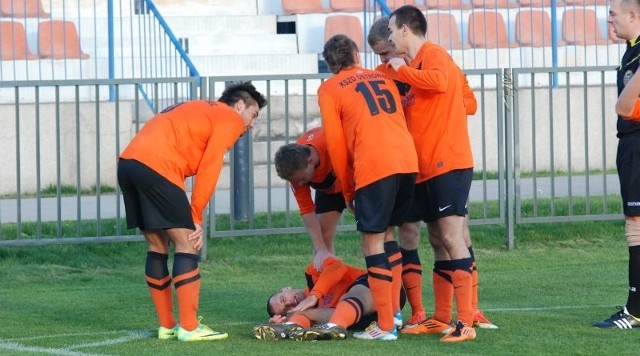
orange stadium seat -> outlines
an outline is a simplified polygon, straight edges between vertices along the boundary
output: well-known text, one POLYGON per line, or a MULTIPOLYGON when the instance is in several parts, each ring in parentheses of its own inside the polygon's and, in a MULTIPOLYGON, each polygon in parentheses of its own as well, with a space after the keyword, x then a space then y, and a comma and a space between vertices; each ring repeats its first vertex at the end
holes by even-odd
POLYGON ((46 18, 51 15, 45 11, 42 4, 40 0, 0 0, 0 15, 4 17, 35 17, 46 18))
POLYGON ((472 0, 472 8, 485 8, 489 9, 506 8, 510 8, 517 7, 518 3, 513 0, 472 0))
POLYGON ((505 22, 502 15, 498 12, 490 11, 479 12, 471 13, 469 17, 468 34, 469 43, 472 47, 479 48, 505 48, 514 47, 517 45, 509 42, 505 22))
MULTIPOLYGON (((551 6, 551 0, 518 0, 519 5, 522 7, 547 7, 551 6)), ((557 1, 557 6, 560 6, 561 1, 557 1)))
POLYGON ((470 8, 470 4, 465 3, 461 0, 424 0, 424 3, 427 9, 441 9, 445 10, 454 9, 466 9, 470 8))
POLYGON ((0 21, 0 60, 13 60, 36 59, 37 57, 29 51, 27 43, 25 29, 22 23, 11 21, 0 21))
POLYGON ((427 13, 427 38, 435 42, 448 49, 462 49, 465 47, 461 41, 460 33, 458 25, 453 15, 448 13, 427 13))
MULTIPOLYGON (((339 12, 360 12, 364 11, 364 4, 363 0, 330 0, 330 7, 332 11, 339 12)), ((371 10, 373 9, 368 9, 371 10)))
POLYGON ((283 12, 288 15, 295 14, 320 13, 325 13, 329 11, 329 9, 325 8, 322 3, 322 0, 282 0, 283 12))
POLYGON ((606 5, 608 4, 608 0, 564 0, 564 4, 567 6, 571 6, 576 5, 576 6, 591 5, 606 5))
POLYGON ((40 22, 38 28, 38 47, 40 58, 65 59, 83 59, 90 58, 88 54, 82 52, 78 35, 75 24, 70 21, 53 20, 40 22))
POLYGON ((603 37, 595 11, 591 9, 581 8, 564 10, 562 24, 562 36, 567 45, 603 45, 608 43, 608 40, 603 37))
MULTIPOLYGON (((549 14, 543 10, 523 10, 516 13, 515 26, 515 38, 517 43, 521 46, 530 47, 551 46, 552 39, 551 26, 551 20, 549 14)), ((562 45, 565 43, 558 43, 558 45, 562 45)))
POLYGON ((411 5, 415 6, 419 8, 424 8, 423 6, 417 5, 415 0, 386 0, 386 3, 388 7, 392 10, 394 10, 402 6, 407 5, 411 5))
POLYGON ((343 34, 351 38, 356 44, 360 52, 364 52, 364 34, 363 27, 359 18, 355 16, 347 15, 334 15, 328 16, 325 20, 324 39, 325 42, 336 34, 343 34))

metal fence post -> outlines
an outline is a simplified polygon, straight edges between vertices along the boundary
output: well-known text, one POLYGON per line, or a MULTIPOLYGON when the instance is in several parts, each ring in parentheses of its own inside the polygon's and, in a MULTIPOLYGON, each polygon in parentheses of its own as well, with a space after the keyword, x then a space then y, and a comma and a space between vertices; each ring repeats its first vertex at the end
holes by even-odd
MULTIPOLYGON (((245 221, 252 219, 254 210, 252 196, 251 192, 253 176, 252 156, 252 135, 250 131, 242 136, 236 143, 233 148, 231 157, 232 159, 231 165, 232 175, 233 199, 232 207, 233 219, 236 221, 240 220, 245 221)), ((226 82, 224 86, 229 86, 233 82, 226 82)))
POLYGON ((513 73, 511 68, 504 68, 503 74, 504 107, 505 133, 505 151, 506 162, 505 166, 506 188, 506 214, 505 218, 506 230, 506 243, 509 250, 514 249, 515 231, 515 201, 514 150, 514 138, 512 105, 513 97, 513 73))

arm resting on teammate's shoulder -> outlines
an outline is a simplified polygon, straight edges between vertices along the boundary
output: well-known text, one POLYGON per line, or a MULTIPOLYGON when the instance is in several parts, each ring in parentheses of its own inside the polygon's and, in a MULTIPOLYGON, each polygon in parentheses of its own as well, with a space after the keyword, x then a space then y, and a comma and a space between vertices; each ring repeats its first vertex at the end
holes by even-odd
POLYGON ((640 70, 633 75, 620 94, 616 103, 616 113, 621 116, 626 118, 633 119, 640 119, 640 117, 633 117, 632 115, 636 112, 640 112, 640 110, 635 109, 638 105, 638 99, 640 95, 640 70))

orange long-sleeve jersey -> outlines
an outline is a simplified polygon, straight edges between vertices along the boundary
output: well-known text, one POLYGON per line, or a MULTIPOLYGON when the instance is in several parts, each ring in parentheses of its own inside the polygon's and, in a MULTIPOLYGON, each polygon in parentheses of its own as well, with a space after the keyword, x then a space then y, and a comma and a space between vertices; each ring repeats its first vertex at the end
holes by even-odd
POLYGON ((418 154, 420 171, 417 181, 419 183, 456 169, 473 168, 473 159, 467 125, 467 112, 463 95, 464 78, 459 68, 444 48, 429 41, 422 46, 410 65, 401 66, 398 71, 398 79, 409 84, 411 88, 405 99, 406 106, 404 107, 409 129, 414 139, 418 154))
POLYGON ((315 204, 311 195, 311 188, 329 194, 334 194, 342 192, 340 183, 333 171, 324 134, 321 126, 308 131, 299 138, 296 143, 302 145, 307 145, 312 147, 317 151, 319 158, 319 164, 315 167, 314 174, 309 183, 300 185, 292 182, 291 185, 294 195, 298 204, 301 216, 315 211, 315 204))
POLYGON ((314 294, 318 299, 318 308, 332 308, 336 306, 340 299, 349 289, 358 278, 368 272, 361 269, 345 264, 341 260, 334 257, 326 258, 323 264, 322 272, 317 271, 311 262, 305 270, 305 276, 307 280, 307 286, 305 290, 305 295, 314 294))
POLYGON ((318 89, 318 98, 327 145, 334 171, 340 180, 345 200, 351 202, 356 190, 381 179, 396 174, 417 172, 417 158, 404 116, 398 91, 392 80, 382 73, 357 67, 353 67, 341 71, 324 82, 318 89))
MULTIPOLYGON (((459 73, 463 78, 463 98, 465 109, 467 115, 475 115, 478 106, 476 97, 473 91, 469 85, 466 76, 460 68, 459 73)), ((391 66, 386 63, 382 63, 374 69, 385 74, 395 82, 403 102, 403 107, 406 106, 405 102, 405 98, 411 86, 397 79, 398 75, 396 71, 391 66)))
POLYGON ((120 158, 137 160, 158 173, 185 191, 185 178, 195 175, 195 181, 191 195, 191 212, 194 222, 201 225, 203 212, 214 191, 223 163, 224 155, 232 146, 245 130, 245 125, 241 116, 225 103, 211 101, 190 101, 169 108, 154 117, 146 123, 121 154, 120 158))

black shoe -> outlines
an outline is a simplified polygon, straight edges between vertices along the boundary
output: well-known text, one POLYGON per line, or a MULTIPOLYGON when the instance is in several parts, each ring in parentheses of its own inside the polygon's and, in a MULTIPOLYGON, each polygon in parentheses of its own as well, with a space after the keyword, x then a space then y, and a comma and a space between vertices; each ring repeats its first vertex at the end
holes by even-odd
POLYGON ((329 340, 342 340, 346 338, 347 334, 346 330, 336 325, 321 324, 314 327, 307 329, 305 329, 298 341, 306 341, 329 340))
POLYGON ((303 329, 297 324, 290 323, 288 324, 266 324, 258 325, 253 327, 253 334, 256 339, 265 340, 271 340, 292 339, 296 339, 297 335, 302 332, 303 329))
POLYGON ((626 307, 620 307, 620 310, 609 318, 601 322, 594 323, 593 326, 598 328, 609 329, 625 329, 640 328, 640 320, 629 314, 626 307))

